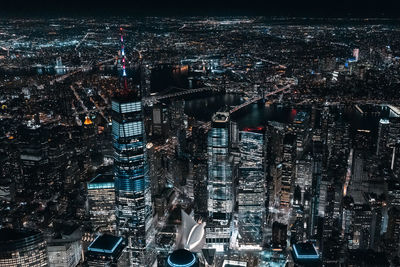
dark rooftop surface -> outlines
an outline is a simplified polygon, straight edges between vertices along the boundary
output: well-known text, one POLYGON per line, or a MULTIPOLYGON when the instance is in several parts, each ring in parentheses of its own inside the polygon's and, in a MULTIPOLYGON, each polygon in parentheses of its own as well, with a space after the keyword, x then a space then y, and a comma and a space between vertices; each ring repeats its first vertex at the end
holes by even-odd
POLYGON ((359 249, 361 250, 349 250, 349 254, 348 263, 352 264, 356 264, 359 266, 390 266, 390 265, 386 256, 384 252, 376 252, 372 250, 363 250, 359 249))
POLYGON ((100 174, 98 175, 91 180, 90 181, 89 183, 110 183, 114 182, 114 176, 111 174, 100 174))
POLYGON ((113 95, 112 100, 116 101, 120 103, 125 103, 133 101, 140 100, 141 99, 139 95, 137 90, 129 89, 124 89, 126 90, 121 90, 117 92, 113 95))
POLYGON ((14 241, 22 239, 29 237, 33 235, 39 234, 40 232, 34 230, 28 229, 23 229, 19 230, 7 228, 3 228, 1 229, 0 230, 0 242, 7 242, 14 241))
POLYGON ((284 139, 283 143, 284 141, 284 144, 293 144, 296 139, 296 136, 292 134, 289 134, 285 135, 284 139))

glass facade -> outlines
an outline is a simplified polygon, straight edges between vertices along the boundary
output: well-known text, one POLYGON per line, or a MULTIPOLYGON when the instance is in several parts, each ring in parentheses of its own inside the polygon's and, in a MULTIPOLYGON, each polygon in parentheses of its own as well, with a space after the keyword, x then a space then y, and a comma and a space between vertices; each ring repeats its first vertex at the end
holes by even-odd
POLYGON ((233 198, 232 170, 229 158, 229 113, 217 113, 213 116, 212 127, 208 134, 208 146, 207 150, 208 156, 208 209, 209 221, 206 231, 206 235, 209 246, 213 247, 220 251, 224 250, 229 240, 231 234, 230 225, 232 216, 234 199, 233 198))
POLYGON ((265 187, 264 156, 264 135, 261 133, 242 131, 240 135, 239 149, 240 153, 239 180, 238 193, 238 199, 239 231, 240 237, 239 242, 239 246, 248 249, 261 249, 262 245, 263 237, 262 229, 265 215, 265 187))
POLYGON ((96 231, 109 232, 115 233, 115 197, 114 180, 112 175, 103 175, 99 174, 94 178, 87 184, 88 192, 88 198, 90 219, 93 225, 93 229, 96 231))
POLYGON ((147 234, 151 219, 151 199, 146 152, 146 145, 141 102, 138 96, 127 94, 116 97, 112 101, 112 132, 114 152, 114 167, 116 207, 117 234, 126 238, 127 242, 126 252, 131 266, 138 266, 144 263, 145 252, 148 242, 147 234))
POLYGON ((284 138, 283 145, 283 151, 282 170, 281 183, 280 202, 281 208, 288 208, 291 206, 291 202, 293 194, 292 185, 294 173, 295 155, 295 149, 296 136, 291 134, 287 134, 284 138))
POLYGON ((38 231, 25 229, 18 230, 2 228, 4 229, 0 229, 0 266, 5 267, 13 267, 17 266, 26 267, 43 267, 48 266, 47 250, 47 246, 42 234, 38 231))
POLYGON ((228 123, 220 125, 216 124, 210 131, 208 137, 208 169, 209 185, 208 183, 209 191, 208 204, 209 216, 213 218, 214 221, 219 221, 223 224, 226 224, 230 219, 232 215, 233 204, 232 179, 231 166, 229 160, 229 144, 228 123))

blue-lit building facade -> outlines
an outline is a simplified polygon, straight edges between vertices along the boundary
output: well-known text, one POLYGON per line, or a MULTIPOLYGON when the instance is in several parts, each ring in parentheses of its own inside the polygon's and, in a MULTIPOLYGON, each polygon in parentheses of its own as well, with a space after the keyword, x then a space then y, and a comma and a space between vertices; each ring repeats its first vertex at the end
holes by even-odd
POLYGON ((225 112, 217 112, 212 118, 212 127, 208 134, 208 145, 207 149, 208 157, 208 221, 206 231, 206 241, 208 246, 215 248, 219 251, 224 251, 229 244, 231 233, 231 222, 234 202, 232 176, 232 169, 229 154, 229 113, 225 112))
POLYGON ((124 237, 126 241, 126 250, 130 266, 142 266, 146 258, 146 250, 148 243, 147 235, 151 224, 151 216, 152 212, 151 203, 151 197, 147 163, 145 134, 144 130, 141 97, 134 91, 129 90, 125 90, 112 98, 112 133, 114 152, 114 170, 115 184, 116 206, 116 214, 117 234, 124 237))
POLYGON ((240 156, 239 177, 238 194, 238 210, 239 220, 238 224, 239 228, 239 247, 243 249, 254 249, 258 250, 262 248, 263 239, 263 235, 262 231, 265 214, 265 182, 264 159, 264 134, 260 132, 240 131, 240 138, 239 146, 240 156))

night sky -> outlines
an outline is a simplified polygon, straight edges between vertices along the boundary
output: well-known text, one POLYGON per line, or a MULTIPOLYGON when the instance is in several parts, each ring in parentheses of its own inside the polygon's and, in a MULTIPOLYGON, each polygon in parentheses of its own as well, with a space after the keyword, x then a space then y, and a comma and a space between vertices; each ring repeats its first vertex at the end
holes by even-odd
POLYGON ((173 15, 177 16, 194 15, 218 15, 222 16, 237 15, 294 16, 325 17, 400 17, 400 1, 396 0, 319 0, 321 1, 313 0, 302 1, 290 0, 277 0, 273 1, 267 0, 244 0, 240 1, 236 0, 198 0, 194 1, 184 0, 173 1, 159 0, 119 0, 99 1, 91 0, 87 1, 81 0, 27 0, 11 1, 0 0, 0 12, 2 15, 19 16, 25 16, 36 15, 40 16, 79 15, 98 15, 102 16, 113 15, 131 15, 136 16, 159 15, 166 16, 173 15))

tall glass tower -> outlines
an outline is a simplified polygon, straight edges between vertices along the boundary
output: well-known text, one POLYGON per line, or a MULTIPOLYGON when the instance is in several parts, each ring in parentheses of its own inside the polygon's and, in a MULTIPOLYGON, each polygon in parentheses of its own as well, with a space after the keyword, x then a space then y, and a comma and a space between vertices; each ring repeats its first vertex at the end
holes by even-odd
POLYGON ((264 156, 264 134, 260 131, 255 132, 245 131, 240 131, 240 138, 239 146, 240 156, 239 177, 238 194, 238 214, 239 219, 238 223, 240 236, 239 241, 239 246, 244 249, 261 249, 263 241, 263 234, 262 230, 265 217, 265 187, 264 156))
POLYGON ((209 247, 213 247, 220 251, 224 251, 229 243, 231 234, 231 223, 234 199, 233 196, 232 172, 229 157, 229 113, 225 112, 217 112, 212 119, 212 128, 208 135, 208 213, 209 219, 206 230, 206 240, 209 247))
POLYGON ((146 151, 146 143, 144 129, 141 98, 135 91, 125 89, 120 93, 116 94, 112 100, 112 132, 114 152, 114 164, 116 207, 117 233, 125 238, 127 243, 126 251, 128 254, 129 266, 141 266, 146 260, 146 251, 149 241, 149 231, 151 223, 151 198, 146 151))

